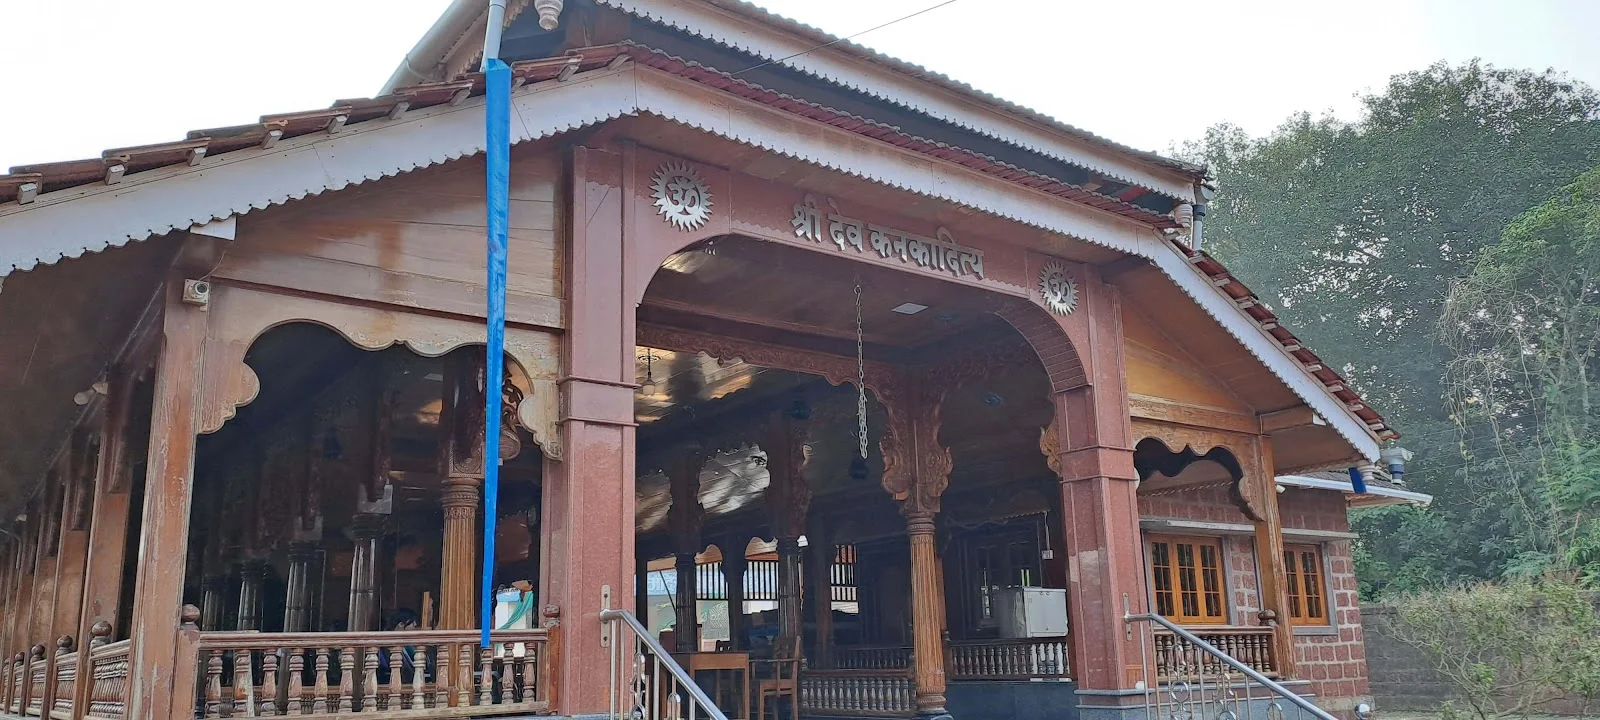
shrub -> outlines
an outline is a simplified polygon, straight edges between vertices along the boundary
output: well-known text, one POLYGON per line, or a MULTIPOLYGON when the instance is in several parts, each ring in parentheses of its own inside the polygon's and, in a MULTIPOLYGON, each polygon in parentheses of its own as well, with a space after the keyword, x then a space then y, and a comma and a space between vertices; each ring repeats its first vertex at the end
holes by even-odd
POLYGON ((1396 615, 1395 632, 1399 639, 1424 651, 1435 663, 1439 672, 1457 689, 1464 707, 1447 707, 1448 714, 1489 719, 1525 715, 1559 697, 1587 704, 1600 694, 1600 618, 1592 596, 1573 578, 1548 576, 1543 578, 1465 585, 1395 598, 1396 615))

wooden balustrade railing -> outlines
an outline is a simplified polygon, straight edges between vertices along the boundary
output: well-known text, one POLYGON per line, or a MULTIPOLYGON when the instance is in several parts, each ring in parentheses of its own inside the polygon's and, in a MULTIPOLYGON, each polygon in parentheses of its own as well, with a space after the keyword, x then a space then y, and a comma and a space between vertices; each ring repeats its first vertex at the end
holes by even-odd
POLYGON ((912 667, 913 659, 913 648, 906 646, 837 646, 832 648, 831 669, 869 669, 873 670, 892 669, 904 669, 912 667))
POLYGON ((916 714, 915 695, 915 682, 912 670, 905 668, 872 670, 861 669, 825 670, 804 670, 801 675, 799 703, 802 715, 845 717, 910 717, 916 714))
POLYGON ((20 652, 11 657, 7 673, 6 710, 11 713, 20 714, 25 706, 28 663, 28 653, 20 652))
MULTIPOLYGON (((946 646, 946 676, 952 681, 1070 679, 1067 637, 1003 639, 953 642, 946 646)), ((913 648, 900 646, 834 647, 832 654, 832 669, 847 670, 873 670, 908 669, 913 666, 913 648)))
MULTIPOLYGON (((79 674, 88 686, 79 690, 75 702, 87 702, 82 716, 91 720, 122 720, 126 715, 131 641, 123 641, 93 645, 88 651, 86 664, 80 662, 79 674)), ((97 634, 96 642, 106 639, 104 635, 97 634)))
POLYGON ((946 673, 951 682, 986 680, 1066 680, 1070 678, 1068 655, 1068 639, 1064 637, 1045 638, 1002 639, 953 643, 946 647, 946 673))
POLYGON ((78 655, 71 636, 62 636, 57 643, 57 653, 51 668, 45 705, 49 717, 55 720, 77 720, 74 713, 74 703, 76 686, 78 655))
POLYGON ((495 631, 490 648, 480 648, 477 630, 338 633, 191 632, 181 646, 193 659, 195 718, 356 714, 385 718, 409 715, 466 715, 547 713, 552 705, 554 663, 550 659, 552 630, 495 631))
POLYGON ((27 704, 23 714, 30 716, 41 717, 52 657, 48 655, 43 645, 34 645, 31 650, 27 673, 27 704))
MULTIPOLYGON (((1274 652, 1273 627, 1222 627, 1216 628, 1188 627, 1187 630, 1221 651, 1269 678, 1280 677, 1274 652)), ((1162 682, 1190 681, 1199 676, 1220 677, 1234 672, 1213 656, 1198 651, 1169 631, 1158 630, 1152 634, 1158 680, 1162 682)))

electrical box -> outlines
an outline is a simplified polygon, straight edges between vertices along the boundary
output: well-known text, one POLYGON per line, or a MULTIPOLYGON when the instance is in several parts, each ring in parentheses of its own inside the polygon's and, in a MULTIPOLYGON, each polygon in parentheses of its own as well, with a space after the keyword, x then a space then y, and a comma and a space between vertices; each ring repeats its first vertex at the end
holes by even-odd
POLYGON ((995 615, 1002 638, 1010 639, 1065 636, 1068 632, 1066 589, 1028 587, 1014 587, 995 590, 994 596, 995 615))

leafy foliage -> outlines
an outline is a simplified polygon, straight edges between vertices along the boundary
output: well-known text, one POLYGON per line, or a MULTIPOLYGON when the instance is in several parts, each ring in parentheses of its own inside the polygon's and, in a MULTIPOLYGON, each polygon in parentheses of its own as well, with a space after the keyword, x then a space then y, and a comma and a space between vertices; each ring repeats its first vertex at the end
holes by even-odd
POLYGON ((1472 272, 1452 287, 1441 323, 1441 339, 1454 353, 1447 374, 1454 419, 1462 429, 1467 453, 1481 456, 1494 467, 1503 484, 1520 489, 1507 498, 1528 547, 1519 571, 1537 573, 1550 566, 1574 565, 1591 577, 1600 576, 1600 442, 1600 254, 1600 171, 1597 167, 1552 198, 1510 223, 1500 243, 1485 250, 1472 272))
MULTIPOLYGON (((1541 515, 1527 510, 1539 502, 1539 479, 1524 473, 1505 474, 1505 458, 1482 444, 1482 432, 1465 432, 1453 412, 1459 375, 1451 369, 1461 348, 1438 333, 1454 281, 1474 273, 1485 250, 1498 245, 1509 223, 1600 162, 1600 95, 1556 72, 1509 71, 1473 62, 1457 66, 1441 65, 1394 77, 1383 92, 1363 97, 1364 115, 1357 123, 1299 114, 1265 137, 1251 137, 1236 127, 1216 126, 1183 153, 1212 167, 1221 190, 1207 223, 1208 250, 1218 255, 1348 379, 1405 434, 1404 445, 1417 453, 1408 481, 1438 499, 1431 510, 1387 510, 1356 517, 1363 537, 1361 569, 1369 595, 1432 585, 1450 578, 1495 578, 1510 570, 1537 571, 1551 564, 1560 543, 1541 535, 1541 515)), ((1578 462, 1578 445, 1567 458, 1578 462)))
MULTIPOLYGON (((1472 717, 1487 719, 1528 714, 1542 703, 1560 697, 1590 701, 1600 696, 1600 619, 1591 596, 1569 578, 1553 576, 1541 579, 1498 583, 1481 583, 1411 594, 1396 601, 1395 637, 1428 653, 1439 672, 1455 686, 1472 717)), ((1452 705, 1444 709, 1446 717, 1464 714, 1452 705)))

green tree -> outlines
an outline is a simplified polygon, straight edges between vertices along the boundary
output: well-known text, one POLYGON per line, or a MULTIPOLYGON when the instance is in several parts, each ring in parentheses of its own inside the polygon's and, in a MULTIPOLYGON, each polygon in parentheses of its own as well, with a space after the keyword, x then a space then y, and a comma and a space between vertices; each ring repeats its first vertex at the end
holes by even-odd
POLYGON ((1453 352, 1447 375, 1453 417, 1467 441, 1464 445, 1493 467, 1504 486, 1518 490, 1506 496, 1528 546, 1511 569, 1530 574, 1566 564, 1600 580, 1600 453, 1600 260, 1600 168, 1595 168, 1547 201, 1511 222, 1499 243, 1484 250, 1470 273, 1451 287, 1440 328, 1441 341, 1453 352))
POLYGON ((1455 355, 1436 333, 1453 280, 1468 274, 1485 248, 1499 241, 1506 224, 1600 162, 1600 99, 1593 90, 1558 73, 1500 69, 1474 61, 1395 76, 1382 92, 1362 97, 1363 117, 1352 123, 1300 113, 1265 137, 1252 137, 1232 125, 1215 127, 1183 153, 1212 167, 1220 189, 1207 226, 1208 250, 1218 255, 1405 434, 1404 444, 1418 454, 1407 480, 1438 497, 1435 508, 1450 531, 1437 532, 1432 523, 1386 515, 1358 519, 1368 560, 1399 569, 1415 556, 1400 549, 1434 542, 1444 576, 1493 577, 1536 548, 1522 536, 1524 520, 1506 511, 1503 485, 1463 490, 1494 467, 1485 454, 1468 447, 1451 416, 1446 369, 1455 355))

